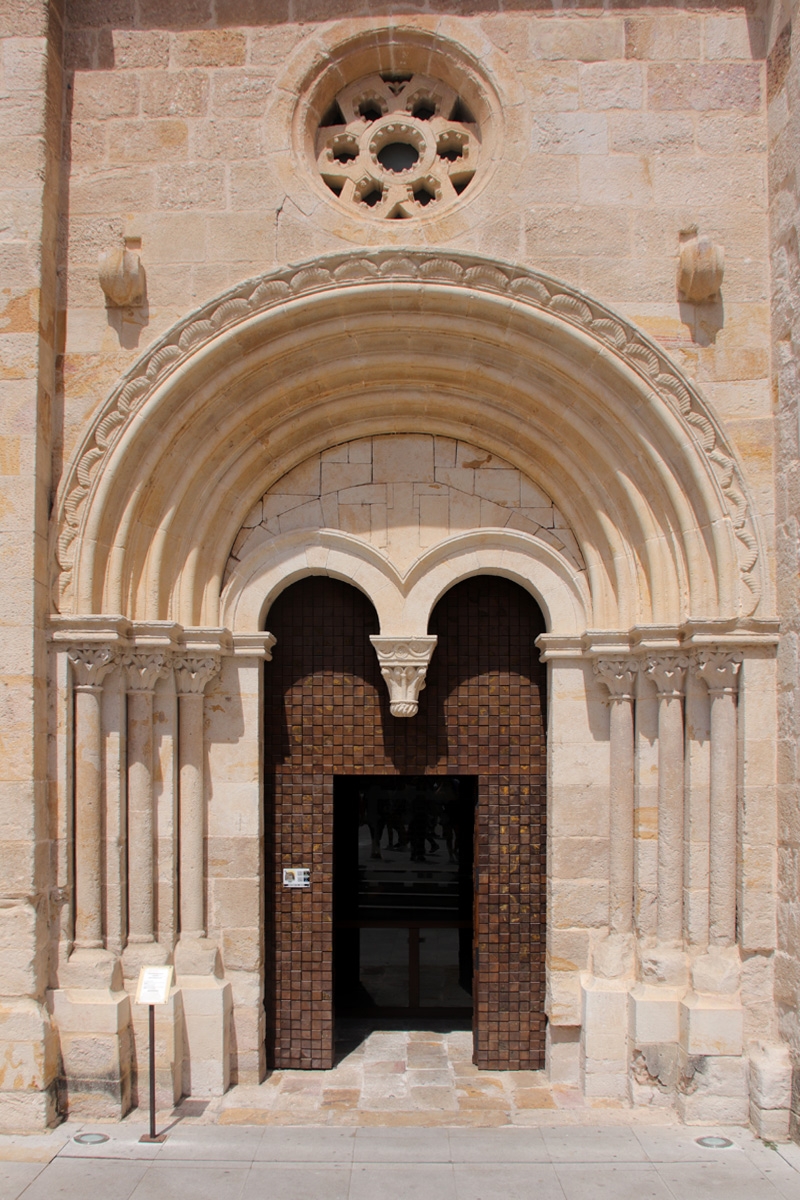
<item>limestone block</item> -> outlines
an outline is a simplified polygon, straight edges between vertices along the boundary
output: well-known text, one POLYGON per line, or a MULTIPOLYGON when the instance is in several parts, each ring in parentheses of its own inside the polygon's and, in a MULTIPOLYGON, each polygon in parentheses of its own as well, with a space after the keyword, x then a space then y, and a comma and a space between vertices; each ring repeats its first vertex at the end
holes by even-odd
POLYGON ((677 1043, 679 1036, 680 1025, 679 1018, 679 1005, 683 993, 682 989, 659 987, 639 983, 630 993, 628 1002, 629 1034, 632 1045, 636 1047, 654 1044, 677 1043))
POLYGON ((628 1003, 627 987, 596 979, 584 974, 581 984, 583 1054, 586 1062, 598 1062, 609 1061, 625 1063, 627 1059, 628 1003))
POLYGON ((536 59, 575 60, 587 62, 624 58, 624 27, 621 19, 605 17, 601 20, 594 18, 556 18, 531 23, 531 54, 536 59))
POLYGON ((643 94, 642 69, 636 62, 599 62, 581 65, 579 76, 582 107, 591 110, 618 109, 638 109, 642 107, 643 94))
POLYGON ((577 972, 549 971, 546 990, 545 1010, 551 1024, 561 1026, 579 1026, 581 1021, 581 989, 580 978, 577 972))
POLYGON ((51 1087, 45 1091, 0 1091, 0 1134, 22 1134, 40 1131, 57 1123, 59 1119, 54 1088, 51 1087))
POLYGON ((213 977, 193 976, 179 976, 177 981, 183 997, 185 1040, 184 1086, 186 1094, 194 1096, 215 1096, 224 1094, 230 1083, 230 1059, 232 992, 231 985, 213 977))
POLYGON ((711 946, 707 953, 696 958, 692 965, 692 984, 695 992, 731 996, 738 991, 741 983, 741 962, 738 947, 717 947, 711 946))
POLYGON ((551 1083, 577 1087, 580 1081, 580 1028, 576 1026, 559 1026, 552 1023, 548 1024, 546 1036, 546 1072, 551 1083))
POLYGON ((50 1088, 56 1077, 58 1066, 58 1043, 56 1033, 46 1011, 33 999, 21 998, 0 1003, 0 1094, 8 1092, 43 1092, 50 1088))
POLYGON ((142 109, 145 116, 158 117, 172 116, 183 117, 197 117, 205 114, 208 106, 209 80, 207 73, 197 70, 192 71, 148 72, 144 78, 142 90, 142 109))
POLYGON ((63 1075, 60 1085, 65 1106, 73 1118, 87 1119, 104 1117, 118 1119, 126 1114, 131 1105, 131 1078, 132 1052, 130 999, 125 992, 86 988, 82 989, 59 989, 51 993, 53 1016, 59 1035, 63 1075))
POLYGON ((699 17, 685 13, 677 15, 667 13, 656 16, 633 16, 625 20, 625 58, 669 62, 677 60, 695 60, 700 58, 702 25, 699 17))
POLYGON ((688 1055, 741 1056, 743 1040, 743 1014, 739 1000, 728 1000, 720 996, 709 996, 690 993, 680 1002, 680 1040, 682 1048, 688 1055))
POLYGON ((792 1084, 792 1066, 789 1048, 786 1044, 755 1041, 749 1046, 749 1074, 751 1103, 761 1110, 788 1110, 791 1104, 792 1084))
POLYGON ((791 1112, 790 1108, 782 1109, 762 1109, 751 1100, 749 1113, 750 1117, 750 1122, 757 1136, 765 1141, 784 1142, 790 1141, 790 1126, 791 1112))
MULTIPOLYGON (((184 1038, 182 997, 178 989, 173 988, 167 1004, 155 1006, 156 1103, 158 1108, 174 1107, 182 1095, 184 1038)), ((137 1004, 132 1000, 131 1004, 133 1035, 134 1073, 133 1104, 145 1109, 149 1102, 149 1006, 137 1004)))
POLYGON ((628 1087, 625 1061, 603 1061, 583 1062, 582 1081, 583 1092, 587 1099, 611 1099, 623 1101, 628 1100, 628 1087))
POLYGON ((605 115, 597 113, 571 113, 567 112, 538 117, 534 120, 531 149, 534 153, 582 155, 605 155, 608 148, 608 123, 605 115))
POLYGON ((749 1114, 749 1106, 747 1082, 747 1064, 742 1057, 698 1057, 684 1056, 678 1093, 678 1111, 687 1124, 728 1122, 738 1124, 746 1124, 749 1114))
POLYGON ((652 110, 665 109, 683 109, 701 111, 733 109, 748 113, 757 113, 761 100, 760 70, 757 64, 729 64, 666 63, 653 65, 648 71, 648 108, 652 110))

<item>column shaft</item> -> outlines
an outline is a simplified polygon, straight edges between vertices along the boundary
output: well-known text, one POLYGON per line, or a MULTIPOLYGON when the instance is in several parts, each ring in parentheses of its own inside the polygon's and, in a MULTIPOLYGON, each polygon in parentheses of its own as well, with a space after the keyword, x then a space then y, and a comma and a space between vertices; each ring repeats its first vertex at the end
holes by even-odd
POLYGON ((102 946, 102 773, 101 686, 79 685, 75 687, 75 739, 74 770, 75 805, 75 945, 79 948, 98 948, 102 946))
POLYGON ((661 942, 681 940, 683 930, 684 797, 684 756, 682 700, 679 695, 661 694, 659 698, 658 731, 659 738, 658 825, 658 903, 657 930, 661 942))
POLYGON ((711 728, 709 874, 709 939, 711 944, 729 946, 734 944, 736 932, 737 765, 736 697, 730 690, 711 693, 711 728))
POLYGON ((613 933, 630 934, 633 924, 634 851, 633 815, 634 811, 634 773, 633 700, 627 696, 610 698, 610 748, 611 764, 610 787, 610 837, 609 860, 610 888, 610 926, 613 933))
POLYGON ((200 693, 182 693, 179 698, 179 773, 180 823, 180 922, 182 935, 203 937, 205 933, 204 906, 204 783, 203 760, 203 717, 204 695, 200 693))
POLYGON ((129 932, 128 940, 133 944, 154 941, 154 877, 155 861, 153 795, 153 693, 149 690, 137 690, 128 693, 128 865, 129 888, 128 895, 129 932))

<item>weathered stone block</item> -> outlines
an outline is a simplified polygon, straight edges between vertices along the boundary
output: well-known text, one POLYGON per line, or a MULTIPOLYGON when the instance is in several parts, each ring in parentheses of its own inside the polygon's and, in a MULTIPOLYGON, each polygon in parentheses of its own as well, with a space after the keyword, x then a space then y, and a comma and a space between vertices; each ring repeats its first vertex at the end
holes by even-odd
POLYGON ((639 983, 631 992, 628 999, 629 1033, 632 1046, 639 1047, 651 1044, 664 1044, 678 1041, 680 1025, 679 1018, 679 1004, 683 990, 675 988, 660 988, 639 983))
POLYGON ((721 996, 703 996, 691 993, 680 1002, 680 1039, 682 1048, 688 1055, 737 1056, 742 1054, 743 1034, 743 1016, 741 1006, 737 1001, 727 1001, 721 996))

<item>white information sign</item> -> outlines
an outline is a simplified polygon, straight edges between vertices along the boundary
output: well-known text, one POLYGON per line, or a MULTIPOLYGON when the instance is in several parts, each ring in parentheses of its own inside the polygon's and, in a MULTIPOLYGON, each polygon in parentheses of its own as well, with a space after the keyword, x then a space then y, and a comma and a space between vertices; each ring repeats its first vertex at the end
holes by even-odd
POLYGON ((173 966, 145 966, 141 968, 137 987, 136 1002, 141 1004, 154 1005, 167 1003, 172 982, 173 966))
POLYGON ((283 886, 289 888, 310 888, 310 869, 306 868, 283 868, 283 886))

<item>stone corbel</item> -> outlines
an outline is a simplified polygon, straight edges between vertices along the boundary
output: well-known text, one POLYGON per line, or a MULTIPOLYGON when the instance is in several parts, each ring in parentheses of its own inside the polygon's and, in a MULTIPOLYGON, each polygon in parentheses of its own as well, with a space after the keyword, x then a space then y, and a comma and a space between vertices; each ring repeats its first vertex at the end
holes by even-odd
POLYGON ((145 285, 145 274, 138 251, 141 247, 141 238, 125 238, 124 246, 100 253, 98 257, 99 281, 105 297, 106 307, 112 309, 141 307, 144 303, 145 285))
POLYGON ((370 640, 377 654, 382 675, 387 684, 390 698, 390 712, 396 717, 411 717, 417 713, 419 695, 425 684, 426 673, 438 640, 436 636, 425 636, 410 638, 371 636, 370 640))
POLYGON ((682 232, 677 279, 678 290, 686 301, 695 304, 706 303, 717 299, 722 284, 724 272, 724 248, 707 237, 699 235, 696 227, 692 227, 682 232))

